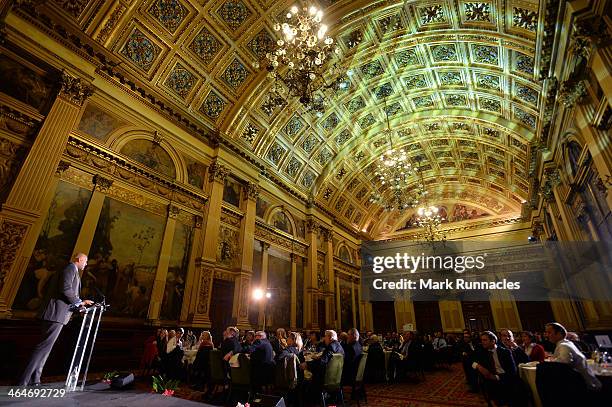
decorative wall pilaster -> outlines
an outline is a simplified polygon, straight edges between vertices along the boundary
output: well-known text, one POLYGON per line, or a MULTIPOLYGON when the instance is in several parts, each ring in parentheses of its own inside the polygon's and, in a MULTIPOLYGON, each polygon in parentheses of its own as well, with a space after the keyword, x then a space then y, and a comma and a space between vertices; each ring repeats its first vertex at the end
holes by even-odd
POLYGON ((94 187, 94 189, 86 210, 81 229, 77 238, 74 249, 75 253, 80 252, 87 253, 93 241, 98 221, 108 189, 112 186, 113 182, 111 179, 105 178, 100 175, 95 175, 92 180, 94 187))
MULTIPOLYGON (((267 289, 267 282, 269 263, 269 252, 270 244, 262 241, 261 243, 262 255, 262 266, 260 283, 260 287, 265 293, 267 289)), ((264 319, 264 310, 267 304, 267 300, 265 297, 260 301, 259 306, 258 325, 263 327, 264 319)))
POLYGON ((297 329, 297 263, 298 257, 295 253, 291 253, 291 298, 290 321, 290 328, 293 330, 297 329))
POLYGON ((209 314, 210 306, 210 293, 211 293, 217 256, 217 248, 221 219, 222 202, 224 185, 225 180, 231 171, 215 159, 208 169, 209 180, 209 199, 207 203, 206 221, 204 227, 204 239, 202 253, 201 257, 196 260, 196 275, 200 277, 197 286, 197 298, 192 323, 195 326, 210 327, 211 323, 209 314))
POLYGON ((335 290, 334 285, 336 279, 334 275, 333 256, 333 232, 331 228, 321 228, 321 231, 326 248, 325 261, 325 272, 328 283, 328 287, 326 287, 326 324, 329 326, 338 326, 338 322, 340 314, 337 309, 334 299, 335 291, 339 297, 339 291, 335 290))
POLYGON ((79 79, 64 73, 61 82, 61 89, 48 114, 18 174, 6 201, 0 211, 0 239, 2 243, 0 271, 0 318, 10 317, 10 306, 18 288, 42 226, 41 218, 50 204, 52 197, 48 190, 55 187, 58 181, 55 175, 70 132, 77 124, 81 116, 83 104, 93 91, 79 79))
POLYGON ((159 317, 164 295, 168 270, 172 249, 174 234, 176 227, 176 219, 181 209, 171 203, 168 207, 168 215, 164 231, 160 253, 150 300, 147 320, 154 325, 159 325, 159 317))
MULTIPOLYGON (((463 316, 461 302, 459 301, 450 301, 446 300, 444 301, 439 301, 439 309, 441 317, 442 328, 443 332, 461 332, 465 328, 465 324, 463 316)), ((398 324, 398 330, 400 327, 398 324)))
POLYGON ((240 246, 242 250, 240 275, 235 282, 235 287, 232 314, 238 328, 243 329, 250 328, 248 316, 251 289, 250 285, 252 273, 255 236, 256 202, 261 188, 256 184, 251 182, 247 182, 244 187, 243 202, 244 215, 241 222, 240 241, 240 246))
POLYGON ((319 228, 318 222, 313 217, 308 217, 305 222, 306 228, 306 240, 308 245, 307 256, 307 260, 304 275, 304 328, 319 329, 318 323, 317 306, 316 300, 318 290, 317 271, 317 235, 319 228))

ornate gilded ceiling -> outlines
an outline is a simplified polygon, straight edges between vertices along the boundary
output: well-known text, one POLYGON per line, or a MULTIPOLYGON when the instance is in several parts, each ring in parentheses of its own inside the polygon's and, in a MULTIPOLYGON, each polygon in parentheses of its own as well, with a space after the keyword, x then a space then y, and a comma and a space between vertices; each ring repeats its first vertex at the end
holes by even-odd
POLYGON ((122 60, 121 68, 141 79, 173 105, 235 142, 247 155, 255 154, 268 165, 271 173, 357 229, 385 234, 402 226, 409 214, 388 216, 368 200, 376 189, 371 164, 388 146, 384 133, 386 112, 395 131, 394 144, 407 146, 412 161, 424 160, 425 182, 432 196, 445 202, 466 202, 495 214, 518 214, 529 193, 530 146, 540 125, 541 86, 538 77, 544 4, 535 0, 491 0, 478 2, 461 0, 412 1, 323 1, 325 19, 342 52, 341 62, 351 85, 327 95, 330 104, 322 117, 303 110, 296 102, 276 110, 267 105, 265 95, 270 84, 260 63, 274 40, 272 26, 294 2, 265 0, 153 0, 76 2, 56 0, 55 5, 84 31, 122 60))

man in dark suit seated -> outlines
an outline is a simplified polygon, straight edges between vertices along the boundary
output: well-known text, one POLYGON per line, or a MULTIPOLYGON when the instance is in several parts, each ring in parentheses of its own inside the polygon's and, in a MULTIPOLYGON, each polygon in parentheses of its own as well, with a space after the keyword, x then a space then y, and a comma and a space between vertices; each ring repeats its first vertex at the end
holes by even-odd
POLYGON ((459 354, 461 358, 463 368, 470 391, 471 392, 477 392, 478 380, 477 371, 472 368, 472 364, 474 361, 474 357, 478 347, 472 342, 472 336, 469 330, 464 330, 463 335, 463 339, 457 346, 459 354))
POLYGON ((337 353, 345 355, 344 351, 338 340, 337 333, 333 330, 326 330, 323 341, 325 347, 320 357, 316 358, 309 362, 304 362, 300 364, 300 368, 304 370, 308 369, 312 374, 311 392, 314 396, 320 394, 324 383, 325 373, 327 366, 333 355, 337 353))
POLYGON ((485 393, 489 396, 491 400, 496 402, 500 405, 509 404, 512 406, 516 405, 520 405, 519 401, 523 398, 517 372, 517 368, 512 355, 511 351, 503 347, 497 346, 497 337, 492 331, 484 331, 481 335, 482 350, 478 351, 475 355, 472 367, 481 374, 484 380, 483 385, 485 393))
POLYGON ((355 328, 351 328, 348 332, 348 336, 347 343, 342 344, 345 356, 342 377, 342 384, 353 384, 358 366, 357 365, 357 360, 362 353, 362 347, 359 341, 359 331, 355 328))
POLYGON ((251 367, 251 378, 253 386, 257 389, 272 383, 274 376, 274 369, 275 365, 274 358, 274 353, 271 344, 264 331, 257 331, 255 335, 255 342, 251 345, 245 348, 246 352, 250 353, 251 367))
POLYGON ((240 344, 238 336, 239 330, 235 327, 227 327, 223 334, 224 339, 221 344, 220 349, 224 357, 224 361, 228 362, 233 354, 240 353, 242 348, 240 344))
POLYGON ((38 316, 43 322, 42 327, 42 340, 35 348, 28 364, 18 383, 19 386, 33 385, 40 386, 41 374, 47 359, 62 329, 70 320, 72 312, 93 304, 92 300, 81 300, 79 296, 81 281, 79 272, 83 271, 87 264, 87 255, 79 252, 63 271, 55 273, 50 279, 45 295, 45 306, 40 308, 38 316))
POLYGON ((403 341, 401 345, 391 354, 390 365, 390 374, 392 379, 401 380, 409 370, 414 370, 420 365, 422 356, 422 345, 418 340, 415 334, 409 331, 405 331, 402 335, 403 341))

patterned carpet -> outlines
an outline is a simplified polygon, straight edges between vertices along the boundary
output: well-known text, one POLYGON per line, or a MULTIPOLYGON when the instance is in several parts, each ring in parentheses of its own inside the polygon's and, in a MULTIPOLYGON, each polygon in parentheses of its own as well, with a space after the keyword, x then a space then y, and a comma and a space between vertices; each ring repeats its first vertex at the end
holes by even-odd
POLYGON ((465 407, 478 407, 487 406, 481 394, 469 393, 460 364, 451 365, 450 370, 438 370, 425 373, 425 381, 419 382, 412 382, 389 385, 383 384, 371 384, 366 386, 368 405, 379 407, 446 407, 450 406, 465 407))

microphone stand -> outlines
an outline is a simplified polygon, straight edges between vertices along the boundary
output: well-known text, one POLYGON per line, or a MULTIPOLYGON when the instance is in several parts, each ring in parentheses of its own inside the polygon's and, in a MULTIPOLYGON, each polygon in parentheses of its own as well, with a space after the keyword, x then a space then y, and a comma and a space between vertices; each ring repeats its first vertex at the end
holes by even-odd
POLYGON ((66 391, 71 392, 76 390, 78 384, 80 372, 83 365, 83 360, 89 346, 89 353, 82 378, 82 382, 80 387, 80 391, 84 390, 88 371, 103 312, 107 310, 110 306, 106 302, 105 296, 95 285, 94 288, 102 298, 102 301, 94 304, 88 308, 79 309, 79 312, 85 314, 81 326, 75 349, 65 384, 66 391), (92 336, 92 328, 95 323, 95 329, 92 336))

